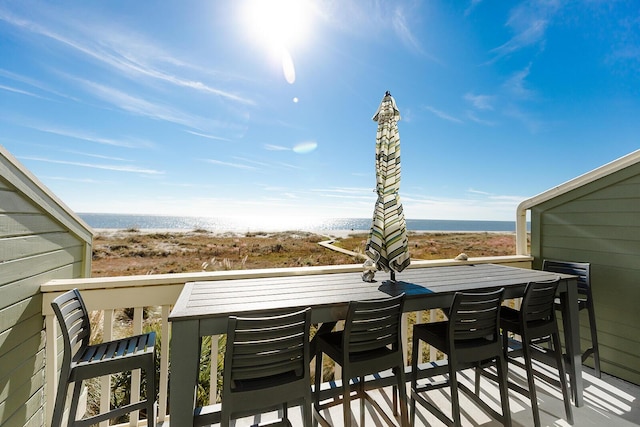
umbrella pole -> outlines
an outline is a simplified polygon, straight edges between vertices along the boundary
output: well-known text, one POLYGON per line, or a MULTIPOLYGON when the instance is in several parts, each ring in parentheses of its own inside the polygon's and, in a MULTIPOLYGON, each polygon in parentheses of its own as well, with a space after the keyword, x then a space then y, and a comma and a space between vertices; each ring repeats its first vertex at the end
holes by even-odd
POLYGON ((395 282, 396 280, 395 276, 395 272, 396 271, 392 270, 390 272, 390 277, 391 281, 395 282))

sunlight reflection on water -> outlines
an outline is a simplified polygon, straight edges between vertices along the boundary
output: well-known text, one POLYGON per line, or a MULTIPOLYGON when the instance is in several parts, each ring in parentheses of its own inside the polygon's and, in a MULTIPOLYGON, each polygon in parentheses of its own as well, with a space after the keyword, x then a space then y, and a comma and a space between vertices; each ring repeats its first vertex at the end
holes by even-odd
MULTIPOLYGON (((236 232, 241 233, 267 231, 316 231, 349 230, 367 232, 371 227, 371 218, 327 218, 271 216, 237 217, 232 218, 144 215, 84 213, 78 215, 91 227, 98 229, 132 229, 187 230, 201 229, 219 233, 228 232, 236 232)), ((482 231, 515 232, 515 221, 486 221, 407 219, 407 230, 412 231, 482 231)))

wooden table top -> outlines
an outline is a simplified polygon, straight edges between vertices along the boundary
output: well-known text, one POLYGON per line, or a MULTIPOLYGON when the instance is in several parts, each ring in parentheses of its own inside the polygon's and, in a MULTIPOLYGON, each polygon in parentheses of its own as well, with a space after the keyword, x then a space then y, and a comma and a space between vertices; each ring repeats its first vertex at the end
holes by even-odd
POLYGON ((505 287, 505 297, 521 296, 525 285, 531 281, 550 280, 560 276, 565 279, 573 277, 548 272, 491 264, 466 265, 408 269, 396 275, 397 282, 388 281, 389 273, 377 272, 375 282, 363 282, 360 272, 226 280, 187 283, 169 317, 171 322, 207 318, 225 320, 230 315, 271 313, 275 310, 313 307, 312 322, 322 322, 343 316, 350 301, 381 298, 406 292, 405 310, 410 311, 448 306, 454 292, 505 287))

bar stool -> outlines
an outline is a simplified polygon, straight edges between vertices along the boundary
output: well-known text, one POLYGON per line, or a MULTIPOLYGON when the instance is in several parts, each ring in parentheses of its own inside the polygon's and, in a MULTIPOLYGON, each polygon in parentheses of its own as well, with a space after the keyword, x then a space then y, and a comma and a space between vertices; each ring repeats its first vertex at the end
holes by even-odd
POLYGON ((540 420, 535 385, 534 376, 539 376, 552 383, 559 383, 562 391, 567 421, 573 425, 573 418, 569 393, 565 373, 557 323, 555 315, 554 300, 559 283, 559 279, 549 281, 528 283, 525 291, 520 310, 516 310, 509 307, 503 307, 500 316, 500 325, 503 331, 503 344, 506 360, 521 366, 523 365, 513 358, 521 353, 517 351, 509 351, 509 344, 508 331, 523 337, 521 349, 524 356, 524 367, 527 373, 528 390, 514 384, 511 386, 521 393, 530 398, 535 427, 540 427, 540 420), (533 369, 532 359, 534 351, 545 352, 552 351, 554 356, 559 378, 557 382, 533 369), (535 346, 536 340, 548 341, 548 337, 551 337, 552 350, 547 350, 539 346, 535 346))
POLYGON ((61 328, 64 347, 61 369, 52 422, 53 427, 61 427, 68 387, 71 384, 73 391, 67 426, 90 426, 137 410, 146 409, 147 423, 150 427, 155 425, 155 332, 89 346, 91 331, 88 313, 84 302, 78 289, 73 289, 55 298, 51 304, 61 328), (83 380, 123 372, 131 371, 136 369, 144 370, 146 378, 146 399, 139 402, 134 402, 91 417, 75 420, 83 380))
POLYGON ((382 299, 365 301, 352 301, 349 305, 344 330, 315 335, 317 340, 314 404, 314 426, 319 419, 325 425, 329 425, 319 412, 342 401, 343 407, 343 427, 351 426, 351 415, 350 404, 351 400, 350 379, 359 378, 355 397, 360 399, 360 425, 364 426, 364 400, 369 401, 390 424, 391 422, 373 398, 365 392, 365 376, 393 369, 396 379, 394 390, 394 401, 395 399, 396 387, 400 397, 401 425, 408 426, 406 385, 404 372, 405 368, 401 340, 401 318, 404 300, 404 293, 397 296, 382 299), (320 405, 320 385, 322 381, 322 361, 324 353, 342 367, 342 400, 320 405))
POLYGON ((461 419, 458 390, 463 391, 497 419, 501 420, 505 426, 511 426, 511 417, 508 396, 507 369, 503 354, 499 328, 499 317, 504 290, 503 288, 491 292, 481 293, 456 293, 446 321, 416 324, 413 329, 413 343, 410 416, 412 426, 415 420, 416 401, 422 404, 441 421, 448 426, 461 426, 461 419), (482 401, 479 396, 457 381, 457 371, 474 366, 478 370, 490 362, 495 362, 502 404, 502 414, 497 413, 482 401), (420 340, 447 354, 448 381, 418 385, 417 380, 432 369, 435 376, 441 372, 436 368, 418 369, 418 351, 420 340), (437 407, 423 397, 420 393, 449 386, 451 390, 452 420, 437 407))
MULTIPOLYGON (((223 386, 221 398, 221 427, 228 427, 231 419, 265 412, 275 409, 282 409, 283 419, 277 424, 291 426, 288 416, 288 404, 302 403, 303 421, 304 426, 312 426, 312 403, 310 369, 310 355, 309 338, 311 309, 307 308, 303 310, 276 316, 251 318, 230 316, 228 327, 223 377, 223 386)), ((208 425, 213 422, 205 417, 196 418, 196 425, 208 425)))
MULTIPOLYGON (((595 312, 590 277, 590 263, 549 260, 543 260, 543 270, 547 271, 574 275, 578 276, 578 307, 580 311, 586 309, 588 314, 591 340, 591 347, 585 350, 582 354, 582 363, 593 354, 595 375, 601 379, 599 347, 598 343, 595 312)), ((556 299, 556 309, 561 311, 562 307, 560 300, 556 299)))

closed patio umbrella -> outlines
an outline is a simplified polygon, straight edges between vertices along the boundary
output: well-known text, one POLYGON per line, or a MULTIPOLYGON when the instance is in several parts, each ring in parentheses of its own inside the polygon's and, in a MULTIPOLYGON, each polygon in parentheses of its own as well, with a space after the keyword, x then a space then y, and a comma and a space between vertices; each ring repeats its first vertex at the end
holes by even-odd
POLYGON ((410 256, 408 250, 408 242, 405 219, 399 194, 400 176, 400 141, 397 123, 400 118, 400 114, 393 97, 387 91, 373 119, 378 122, 376 141, 376 184, 377 200, 375 206, 371 228, 364 253, 370 258, 365 263, 365 271, 363 275, 363 280, 372 280, 375 269, 391 272, 391 280, 395 280, 395 272, 402 272, 410 263, 410 256))

